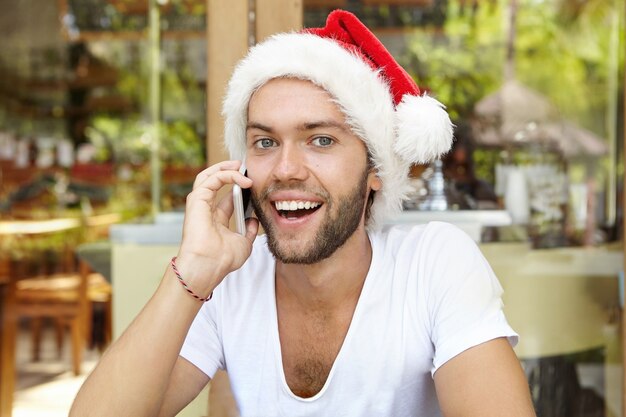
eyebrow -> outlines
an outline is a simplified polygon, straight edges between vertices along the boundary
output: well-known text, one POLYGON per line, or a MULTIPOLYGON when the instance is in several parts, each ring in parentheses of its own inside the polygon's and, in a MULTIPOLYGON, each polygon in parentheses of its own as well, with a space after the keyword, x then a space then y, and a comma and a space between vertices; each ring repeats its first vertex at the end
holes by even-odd
POLYGON ((309 130, 313 130, 319 128, 335 128, 344 131, 348 130, 345 124, 341 123, 331 120, 324 120, 320 121, 305 123, 298 129, 304 131, 309 130))
MULTIPOLYGON (((298 127, 298 130, 303 131, 312 130, 320 128, 335 128, 344 131, 348 131, 347 127, 344 123, 340 123, 332 120, 320 120, 322 121, 308 122, 304 123, 298 127)), ((247 123, 246 130, 254 129, 258 129, 269 133, 273 133, 273 129, 270 127, 257 122, 252 121, 247 123)))
POLYGON ((246 130, 255 129, 257 129, 265 131, 269 133, 273 133, 273 129, 260 123, 256 122, 248 122, 246 126, 246 130))

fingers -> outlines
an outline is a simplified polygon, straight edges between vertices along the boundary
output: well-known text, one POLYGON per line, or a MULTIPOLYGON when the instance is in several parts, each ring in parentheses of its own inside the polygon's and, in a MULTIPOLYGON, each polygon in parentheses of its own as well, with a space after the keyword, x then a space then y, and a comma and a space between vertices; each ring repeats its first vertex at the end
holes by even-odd
POLYGON ((239 185, 243 188, 249 188, 252 184, 252 180, 244 176, 237 171, 221 171, 216 173, 215 173, 199 183, 194 189, 203 188, 216 192, 224 186, 228 184, 233 184, 235 183, 239 185))
POLYGON ((187 197, 185 212, 185 222, 183 228, 183 241, 181 245, 181 251, 199 254, 205 259, 215 261, 219 265, 224 265, 226 273, 238 268, 243 264, 249 255, 259 227, 257 220, 246 221, 246 235, 242 236, 229 229, 229 221, 234 211, 234 205, 232 193, 224 193, 223 198, 217 199, 218 191, 226 185, 237 184, 244 188, 251 188, 252 180, 239 173, 241 161, 224 161, 207 168, 200 172, 195 179, 193 189, 187 197))
MULTIPOLYGON (((234 209, 234 202, 231 194, 223 197, 220 201, 217 206, 216 215, 216 219, 223 224, 227 224, 233 213, 234 209)), ((246 224, 246 237, 253 242, 258 232, 259 226, 258 219, 251 217, 245 220, 246 224)))
POLYGON ((239 169, 241 165, 241 161, 223 161, 205 169, 196 176, 192 192, 187 197, 187 209, 192 211, 192 207, 205 207, 209 209, 215 221, 228 227, 229 220, 233 213, 234 209, 233 198, 231 193, 226 194, 219 202, 216 198, 219 190, 226 185, 231 184, 237 184, 243 188, 248 188, 252 186, 252 180, 239 172, 239 169), (208 206, 199 205, 197 203, 206 203, 208 206))
POLYGON ((218 202, 216 214, 218 219, 221 223, 226 224, 232 215, 234 210, 234 204, 233 197, 231 193, 225 196, 218 202))
POLYGON ((259 227, 259 223, 258 219, 254 218, 250 218, 246 220, 246 233, 245 237, 251 242, 249 243, 253 243, 257 236, 259 227))
POLYGON ((252 180, 246 177, 237 171, 229 170, 218 171, 203 179, 197 179, 197 182, 194 186, 193 192, 200 189, 205 189, 215 193, 227 184, 237 184, 243 188, 249 188, 252 184, 252 180))
MULTIPOLYGON (((223 161, 213 165, 209 167, 198 173, 194 181, 193 187, 194 189, 204 183, 208 179, 215 174, 221 171, 231 171, 238 172, 241 165, 241 161, 234 160, 232 161, 223 161)), ((244 178, 246 177, 240 174, 244 178)))

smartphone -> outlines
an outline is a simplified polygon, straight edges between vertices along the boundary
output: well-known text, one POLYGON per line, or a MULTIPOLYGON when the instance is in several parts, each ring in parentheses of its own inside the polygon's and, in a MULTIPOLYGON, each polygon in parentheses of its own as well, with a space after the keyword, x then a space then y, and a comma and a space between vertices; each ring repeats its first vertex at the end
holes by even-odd
MULTIPOLYGON (((245 219, 252 216, 252 206, 250 197, 251 189, 242 189, 238 184, 234 184, 232 192, 233 194, 234 210, 235 214, 236 228, 238 233, 244 235, 246 234, 246 230, 245 219)), ((245 176, 247 172, 245 164, 245 160, 238 171, 245 176)))

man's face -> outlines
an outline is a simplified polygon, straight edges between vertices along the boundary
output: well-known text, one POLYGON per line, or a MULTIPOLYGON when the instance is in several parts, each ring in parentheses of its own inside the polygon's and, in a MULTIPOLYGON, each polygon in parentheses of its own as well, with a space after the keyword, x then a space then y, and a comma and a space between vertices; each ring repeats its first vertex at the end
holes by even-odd
POLYGON ((364 213, 369 189, 380 189, 380 181, 368 168, 365 144, 348 127, 343 114, 326 91, 307 81, 291 79, 275 79, 262 86, 251 98, 248 111, 247 144, 247 158, 248 176, 253 180, 252 199, 257 215, 266 232, 270 249, 276 258, 285 263, 311 264, 329 257, 351 237, 357 229, 364 228, 364 213))

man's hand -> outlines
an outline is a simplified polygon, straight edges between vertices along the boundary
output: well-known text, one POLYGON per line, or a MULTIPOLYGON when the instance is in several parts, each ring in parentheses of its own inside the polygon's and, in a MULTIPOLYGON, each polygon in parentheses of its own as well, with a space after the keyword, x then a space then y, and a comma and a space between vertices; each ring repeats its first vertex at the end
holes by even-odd
POLYGON ((245 237, 229 229, 229 222, 234 210, 232 198, 230 193, 217 202, 217 193, 226 185, 235 183, 244 188, 249 188, 252 184, 252 180, 239 173, 240 161, 223 161, 208 168, 197 174, 192 191, 187 198, 182 242, 178 255, 177 264, 181 274, 196 293, 205 296, 209 294, 227 274, 241 267, 251 253, 252 245, 258 230, 258 221, 254 219, 247 220, 247 231, 245 237))
MULTIPOLYGON (((198 394, 210 378, 196 367, 179 356, 184 340, 195 317, 203 304, 194 299, 181 289, 171 268, 167 267, 164 277, 154 295, 120 338, 113 343, 82 387, 72 407, 70 416, 140 416, 173 415, 198 394)), ((257 220, 248 220, 246 237, 228 230, 228 223, 234 209, 230 193, 218 203, 215 196, 224 185, 236 183, 243 188, 249 188, 253 182, 238 172, 240 161, 226 161, 207 168, 198 175, 187 201, 182 243, 178 255, 177 266, 185 280, 196 293, 206 297, 223 279, 225 275, 241 266, 249 256, 258 227, 257 220)))

